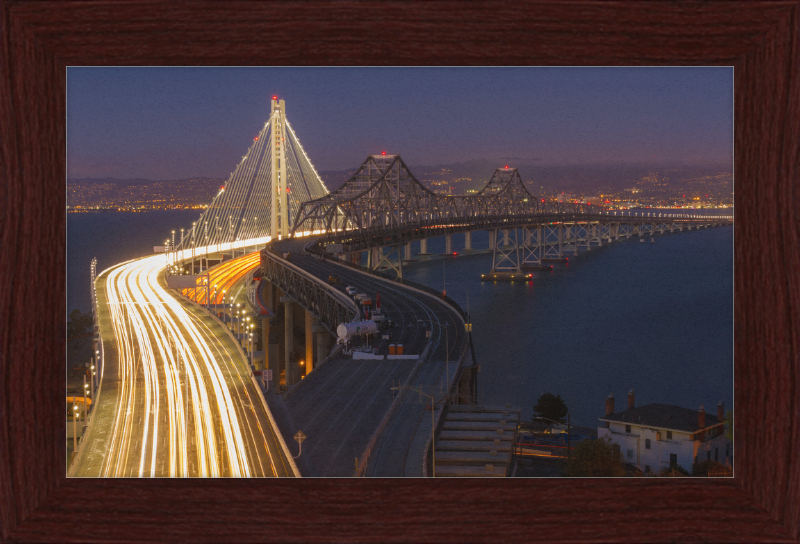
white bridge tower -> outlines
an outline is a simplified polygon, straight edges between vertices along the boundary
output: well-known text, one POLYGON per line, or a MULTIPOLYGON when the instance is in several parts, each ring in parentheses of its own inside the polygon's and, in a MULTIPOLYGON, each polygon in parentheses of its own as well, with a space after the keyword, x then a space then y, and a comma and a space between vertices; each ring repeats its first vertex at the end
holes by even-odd
POLYGON ((289 216, 287 192, 286 159, 286 151, 285 147, 286 135, 285 129, 286 125, 285 106, 285 101, 273 96, 271 103, 271 118, 270 145, 272 156, 272 178, 275 182, 271 203, 272 215, 271 234, 275 237, 284 237, 288 235, 289 216))

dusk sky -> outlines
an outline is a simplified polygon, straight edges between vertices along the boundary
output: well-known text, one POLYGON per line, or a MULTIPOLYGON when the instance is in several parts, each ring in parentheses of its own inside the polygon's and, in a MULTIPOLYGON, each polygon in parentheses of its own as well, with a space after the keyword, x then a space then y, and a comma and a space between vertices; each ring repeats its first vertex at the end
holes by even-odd
POLYGON ((317 171, 356 168, 370 153, 399 153, 409 166, 447 164, 482 158, 516 157, 551 164, 646 163, 664 165, 733 165, 733 68, 182 68, 79 68, 67 69, 68 178, 98 177, 176 179, 200 176, 227 178, 268 118, 270 97, 276 95, 285 100, 288 119, 317 171))

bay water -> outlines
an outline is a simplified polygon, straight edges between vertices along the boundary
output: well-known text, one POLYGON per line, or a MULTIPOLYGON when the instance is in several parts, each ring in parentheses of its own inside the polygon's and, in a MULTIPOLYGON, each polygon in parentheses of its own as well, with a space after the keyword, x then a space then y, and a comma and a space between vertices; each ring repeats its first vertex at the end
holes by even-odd
MULTIPOLYGON (((626 408, 628 391, 634 388, 637 405, 661 403, 696 409, 703 403, 708 414, 716 414, 716 402, 724 401, 726 409, 733 407, 733 230, 732 226, 655 236, 655 243, 639 243, 635 237, 583 251, 567 263, 556 263, 552 272, 535 272, 532 282, 482 282, 480 276, 491 269, 492 256, 488 251, 488 232, 472 233, 473 252, 463 252, 463 234, 453 235, 453 245, 459 256, 443 256, 444 238, 429 239, 428 252, 435 254, 404 266, 405 277, 447 293, 472 315, 476 357, 481 366, 478 391, 486 404, 521 406, 523 420, 530 420, 536 399, 545 391, 560 395, 569 406, 572 424, 597 427, 604 412, 605 397, 614 393, 617 412, 626 408)), ((162 245, 173 229, 188 228, 199 215, 197 210, 70 213, 67 217, 67 310, 90 311, 89 274, 91 257, 98 258, 98 271, 127 260, 153 254, 153 246, 162 245)))

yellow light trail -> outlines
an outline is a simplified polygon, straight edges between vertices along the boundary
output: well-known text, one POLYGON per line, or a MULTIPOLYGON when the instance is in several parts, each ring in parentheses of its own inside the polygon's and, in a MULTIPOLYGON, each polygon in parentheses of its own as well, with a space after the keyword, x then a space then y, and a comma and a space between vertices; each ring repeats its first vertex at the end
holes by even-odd
MULTIPOLYGON (((263 475, 277 475, 274 461, 266 444, 265 431, 256 420, 255 429, 236 412, 246 403, 237 387, 234 396, 225 377, 224 366, 231 378, 245 385, 242 377, 232 371, 237 353, 223 348, 207 325, 187 311, 159 282, 159 274, 165 267, 164 256, 153 256, 120 264, 108 273, 106 288, 113 330, 118 344, 120 396, 111 431, 111 437, 101 476, 250 476, 255 465, 261 466, 263 475), (265 465, 259 451, 249 452, 242 429, 247 431, 254 444, 262 440, 269 460, 265 465)), ((257 253, 227 263, 215 276, 219 285, 231 285, 256 265, 259 257, 257 253)), ((254 402, 244 388, 251 411, 254 402)))
MULTIPOLYGON (((232 286, 260 263, 260 255, 257 251, 221 264, 208 270, 209 276, 209 287, 208 291, 211 296, 211 304, 221 304, 225 293, 230 291, 232 286)), ((205 277, 201 276, 196 280, 198 287, 194 289, 189 288, 181 290, 184 295, 190 296, 200 304, 206 304, 206 294, 205 277)))

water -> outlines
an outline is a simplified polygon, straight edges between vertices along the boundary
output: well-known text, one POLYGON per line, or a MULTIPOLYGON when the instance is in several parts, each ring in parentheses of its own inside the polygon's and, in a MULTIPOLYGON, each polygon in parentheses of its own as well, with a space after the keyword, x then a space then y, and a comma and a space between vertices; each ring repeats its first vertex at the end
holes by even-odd
MULTIPOLYGON (((533 283, 480 282, 480 274, 490 271, 492 254, 484 252, 454 257, 432 257, 403 267, 407 278, 442 290, 444 261, 447 294, 466 309, 468 290, 476 352, 482 370, 478 378, 485 403, 521 405, 523 418, 529 420, 538 395, 549 391, 565 399, 575 424, 596 427, 604 411, 604 399, 613 391, 617 410, 626 409, 628 389, 635 389, 637 405, 667 403, 695 409, 704 403, 707 413, 716 414, 716 402, 723 400, 727 409, 733 406, 733 227, 719 228, 655 236, 656 243, 638 243, 634 237, 572 256, 568 264, 554 264, 554 272, 534 272, 533 283)), ((173 229, 190 226, 200 213, 191 210, 132 213, 100 213, 68 214, 67 310, 89 311, 89 262, 94 255, 98 258, 98 271, 123 261, 152 254, 154 245, 161 245, 173 229)), ((488 248, 488 233, 473 232, 474 248, 488 248)), ((444 252, 443 237, 428 241, 429 253, 444 252)), ((454 249, 462 250, 463 235, 453 235, 454 249)))
MULTIPOLYGON (((480 366, 479 387, 486 403, 521 405, 523 420, 531 419, 533 406, 542 392, 558 394, 567 402, 573 423, 596 428, 604 412, 604 399, 613 391, 618 412, 627 408, 627 391, 635 389, 636 404, 665 403, 696 409, 703 403, 707 412, 715 415, 718 400, 733 408, 733 231, 732 226, 657 236, 654 243, 640 243, 632 237, 581 253, 565 264, 554 264, 553 272, 534 272, 533 283, 480 282, 480 274, 491 270, 491 253, 432 258, 403 268, 407 278, 442 290, 444 261, 447 294, 466 309, 468 292, 476 354, 480 366)), ((473 248, 488 248, 488 233, 473 233, 473 248)), ((428 242, 429 253, 444 252, 444 238, 428 242)), ((463 235, 453 235, 453 249, 463 248, 463 235)))
POLYGON ((84 312, 91 312, 90 285, 90 263, 93 256, 98 259, 97 270, 98 274, 110 266, 135 258, 152 255, 154 246, 163 245, 165 240, 171 236, 171 231, 176 229, 176 242, 180 236, 180 228, 190 228, 192 221, 196 221, 200 214, 198 210, 171 210, 167 211, 151 211, 136 213, 122 212, 67 213, 67 312, 78 309, 84 312))

